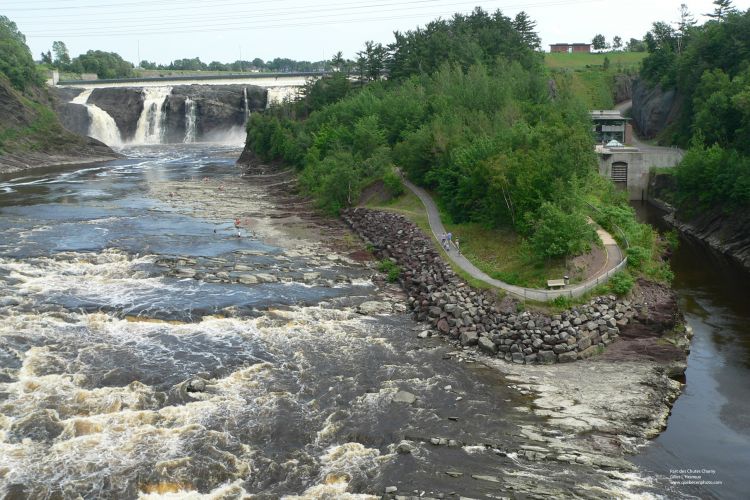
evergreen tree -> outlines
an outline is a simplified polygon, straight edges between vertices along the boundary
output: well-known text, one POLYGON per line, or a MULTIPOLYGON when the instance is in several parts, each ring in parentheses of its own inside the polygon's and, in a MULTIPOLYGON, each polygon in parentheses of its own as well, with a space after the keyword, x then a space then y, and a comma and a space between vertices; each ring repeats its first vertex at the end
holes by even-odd
POLYGON ((732 4, 732 0, 714 0, 713 4, 715 5, 714 12, 705 14, 706 16, 721 22, 727 15, 731 13, 736 12, 736 10, 732 4))
POLYGON ((534 50, 539 50, 541 47, 541 40, 535 30, 536 26, 536 22, 531 19, 524 11, 520 11, 516 16, 512 22, 514 28, 521 36, 524 43, 534 50))

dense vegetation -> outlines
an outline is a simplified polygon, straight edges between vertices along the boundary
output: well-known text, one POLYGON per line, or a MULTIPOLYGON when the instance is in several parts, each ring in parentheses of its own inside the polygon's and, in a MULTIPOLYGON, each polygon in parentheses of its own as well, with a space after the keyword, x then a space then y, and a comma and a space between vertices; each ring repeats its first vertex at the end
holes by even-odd
POLYGON ((22 91, 31 86, 41 84, 43 80, 36 67, 30 52, 25 42, 25 36, 18 29, 15 23, 4 16, 0 16, 0 73, 8 79, 15 89, 22 91))
POLYGON ((750 205, 750 94, 750 10, 743 13, 733 10, 730 2, 719 0, 712 20, 698 27, 689 16, 674 29, 666 23, 655 23, 646 38, 650 55, 644 60, 642 74, 649 82, 668 88, 675 88, 684 100, 680 116, 671 129, 666 133, 668 141, 690 147, 686 157, 675 173, 677 180, 676 200, 683 209, 694 211, 717 206, 733 211, 750 205))
MULTIPOLYGON (((491 15, 477 8, 471 15, 433 22, 426 28, 396 35, 396 41, 385 49, 369 42, 362 54, 366 68, 382 66, 390 75, 387 80, 378 79, 376 73, 363 75, 366 85, 354 85, 341 73, 309 85, 302 100, 253 115, 248 124, 248 147, 264 161, 281 160, 299 169, 301 184, 325 210, 334 213, 357 202, 361 189, 379 179, 391 191, 400 190, 399 169, 416 183, 434 191, 451 223, 473 222, 489 228, 511 228, 526 238, 529 251, 542 261, 585 252, 597 237, 587 218, 593 206, 617 208, 619 216, 629 217, 634 227, 641 227, 608 181, 598 178, 587 109, 563 78, 560 85, 553 85, 533 39, 517 30, 518 23, 497 12, 491 15)), ((650 232, 647 242, 635 241, 648 247, 646 251, 650 257, 654 238, 650 232)))
POLYGON ((64 130, 55 114, 50 107, 48 97, 43 89, 44 79, 41 72, 35 65, 23 34, 19 32, 16 25, 6 17, 0 15, 0 109, 0 154, 44 151, 59 154, 79 146, 85 142, 82 137, 71 134, 64 130))

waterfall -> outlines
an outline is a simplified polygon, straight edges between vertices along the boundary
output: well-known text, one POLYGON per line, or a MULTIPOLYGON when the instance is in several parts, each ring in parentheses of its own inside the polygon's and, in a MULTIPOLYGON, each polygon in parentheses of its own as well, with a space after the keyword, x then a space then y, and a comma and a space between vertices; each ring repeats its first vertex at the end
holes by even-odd
POLYGON ((243 87, 243 96, 245 119, 246 123, 249 116, 249 107, 247 91, 247 87, 243 87))
POLYGON ((138 144, 158 144, 163 143, 165 129, 164 124, 166 116, 163 109, 167 96, 171 93, 172 87, 146 87, 143 89, 144 99, 143 109, 138 120, 136 131, 132 142, 138 144))
POLYGON ((186 133, 183 142, 186 143, 192 143, 196 141, 196 103, 191 99, 188 96, 185 101, 185 127, 186 133))
POLYGON ((93 90, 94 89, 86 89, 71 101, 71 103, 84 105, 87 109, 88 114, 90 118, 90 123, 88 131, 89 136, 99 140, 111 147, 117 147, 122 145, 122 139, 117 125, 112 116, 97 106, 87 102, 93 90))

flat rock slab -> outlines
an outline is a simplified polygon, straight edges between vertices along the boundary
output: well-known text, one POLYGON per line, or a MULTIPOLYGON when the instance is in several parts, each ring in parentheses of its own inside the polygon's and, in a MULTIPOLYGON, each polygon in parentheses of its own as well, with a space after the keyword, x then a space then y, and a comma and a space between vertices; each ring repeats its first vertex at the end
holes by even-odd
POLYGON ((413 404, 416 400, 416 396, 411 393, 404 391, 398 391, 393 397, 392 401, 396 403, 413 404))

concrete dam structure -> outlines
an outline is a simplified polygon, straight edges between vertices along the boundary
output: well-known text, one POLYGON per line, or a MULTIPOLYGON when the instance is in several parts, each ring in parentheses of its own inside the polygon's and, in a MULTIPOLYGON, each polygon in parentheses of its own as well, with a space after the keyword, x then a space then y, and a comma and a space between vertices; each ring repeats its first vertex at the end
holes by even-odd
POLYGON ((120 147, 131 144, 156 144, 219 141, 228 135, 244 134, 244 126, 250 113, 266 108, 269 101, 268 90, 261 87, 241 84, 215 85, 188 84, 169 86, 165 85, 157 86, 55 87, 58 100, 57 111, 64 126, 73 132, 93 137, 112 147, 120 147))

